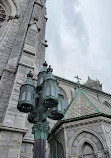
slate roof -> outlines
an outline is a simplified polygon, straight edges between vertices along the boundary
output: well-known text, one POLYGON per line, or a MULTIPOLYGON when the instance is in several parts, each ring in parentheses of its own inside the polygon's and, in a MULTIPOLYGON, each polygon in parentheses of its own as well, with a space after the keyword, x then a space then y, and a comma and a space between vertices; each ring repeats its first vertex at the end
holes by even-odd
POLYGON ((65 115, 63 119, 64 120, 76 118, 80 117, 93 115, 96 114, 94 115, 98 114, 102 114, 111 115, 111 108, 106 106, 101 102, 97 99, 96 99, 88 94, 87 95, 84 91, 83 92, 80 88, 76 95, 73 99, 71 103, 67 109, 66 110, 65 115))

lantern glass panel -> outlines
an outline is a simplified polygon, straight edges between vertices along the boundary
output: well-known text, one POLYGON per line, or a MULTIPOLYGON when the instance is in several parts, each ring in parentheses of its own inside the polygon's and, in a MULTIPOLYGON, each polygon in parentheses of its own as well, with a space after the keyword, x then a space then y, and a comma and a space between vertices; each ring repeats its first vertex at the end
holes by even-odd
POLYGON ((31 97, 31 93, 32 92, 28 91, 27 96, 27 101, 32 101, 31 97))
POLYGON ((46 88, 46 96, 49 96, 50 94, 50 87, 48 85, 46 88))
POLYGON ((51 91, 52 89, 51 94, 54 96, 56 96, 56 90, 54 85, 53 84, 51 91))
POLYGON ((61 100, 59 100, 58 109, 60 112, 62 109, 62 104, 61 100))
POLYGON ((26 91, 24 91, 22 95, 22 99, 20 100, 25 100, 26 95, 26 91))
POLYGON ((43 82, 43 75, 40 79, 40 84, 44 83, 43 82))
POLYGON ((43 103, 46 108, 56 107, 58 103, 58 87, 57 82, 52 73, 52 69, 50 66, 47 71, 46 78, 44 80, 42 89, 43 91, 42 98, 43 96, 42 100, 43 98, 43 103))

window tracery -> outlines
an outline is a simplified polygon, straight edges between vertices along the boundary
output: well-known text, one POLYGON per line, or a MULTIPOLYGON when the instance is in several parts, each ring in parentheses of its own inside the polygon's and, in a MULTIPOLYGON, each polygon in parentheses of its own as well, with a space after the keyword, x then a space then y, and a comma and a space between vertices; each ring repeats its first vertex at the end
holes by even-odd
POLYGON ((0 2, 0 28, 1 28, 6 18, 6 12, 4 8, 0 2))
POLYGON ((10 29, 11 26, 13 22, 13 19, 17 19, 19 17, 18 14, 19 13, 16 5, 13 0, 0 0, 0 47, 3 45, 5 38, 7 34, 10 29))

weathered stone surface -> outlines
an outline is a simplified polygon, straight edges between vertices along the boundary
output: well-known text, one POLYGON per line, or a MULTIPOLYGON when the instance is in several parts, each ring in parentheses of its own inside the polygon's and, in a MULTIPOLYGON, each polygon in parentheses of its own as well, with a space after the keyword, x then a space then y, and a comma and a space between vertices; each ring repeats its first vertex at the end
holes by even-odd
MULTIPOLYGON (((0 122, 2 127, 9 127, 5 130, 1 129, 0 136, 0 158, 32 158, 33 152, 33 137, 31 129, 33 125, 27 122, 27 114, 22 113, 17 110, 17 105, 19 94, 20 87, 23 83, 26 77, 27 73, 31 70, 34 74, 34 80, 35 84, 37 81, 36 77, 45 59, 45 48, 47 45, 45 39, 45 28, 47 19, 46 17, 46 8, 45 6, 46 0, 36 0, 34 3, 34 0, 10 0, 11 4, 7 1, 7 3, 3 6, 8 8, 7 11, 8 19, 4 22, 4 27, 0 28, 0 122), (20 131, 28 129, 28 133, 20 131)), ((68 128, 63 128, 55 132, 55 136, 58 142, 62 144, 66 158, 69 156, 73 158, 78 158, 77 153, 78 148, 82 143, 82 141, 89 140, 89 143, 94 143, 98 150, 97 154, 101 157, 105 155, 102 144, 104 146, 104 150, 109 154, 107 158, 111 157, 111 127, 110 123, 100 123, 91 122, 90 124, 90 118, 85 125, 84 120, 78 121, 81 124, 76 125, 74 121, 74 128, 71 122, 68 128)), ((63 93, 67 106, 69 105, 78 90, 77 84, 73 82, 57 77, 59 85, 63 93)), ((111 96, 103 92, 97 92, 96 90, 92 90, 87 87, 82 86, 82 89, 93 97, 100 100, 102 103, 106 101, 111 105, 111 96)), ((55 141, 54 137, 50 140, 51 148, 51 158, 53 158, 53 153, 55 150, 55 141)), ((82 114, 87 114, 87 110, 90 111, 87 106, 85 111, 80 110, 82 114)), ((51 128, 52 128, 56 121, 53 121, 49 119, 51 128)), ((49 150, 48 143, 45 150, 49 150)), ((77 110, 73 112, 78 116, 77 110)), ((49 152, 47 152, 47 158, 49 158, 49 152)), ((81 156, 80 152, 78 156, 81 156)))

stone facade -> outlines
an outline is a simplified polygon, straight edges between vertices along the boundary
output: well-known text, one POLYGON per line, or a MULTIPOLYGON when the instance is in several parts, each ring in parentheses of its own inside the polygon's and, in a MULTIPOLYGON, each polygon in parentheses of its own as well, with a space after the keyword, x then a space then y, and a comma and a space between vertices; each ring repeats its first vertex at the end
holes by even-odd
POLYGON ((111 95, 95 89, 82 85, 80 91, 77 87, 76 83, 57 77, 60 83, 61 88, 63 88, 66 93, 67 97, 71 99, 72 100, 65 112, 65 115, 62 121, 59 121, 53 128, 48 140, 50 145, 50 157, 52 158, 56 158, 57 156, 60 158, 65 158, 63 157, 70 158, 110 158, 111 156, 111 139, 110 135, 111 131, 111 118, 110 120, 111 114, 111 95), (61 154, 59 151, 59 147, 61 143, 61 154), (72 91, 74 95, 72 97, 72 91), (103 104, 106 103, 108 104, 103 104))
MULTIPOLYGON (((20 87, 23 83, 26 77, 27 73, 31 70, 34 75, 33 80, 36 84, 37 80, 36 77, 45 59, 45 49, 48 45, 45 39, 45 28, 47 19, 46 14, 46 8, 45 6, 46 0, 0 0, 0 11, 2 15, 0 23, 0 158, 33 158, 33 147, 34 141, 33 136, 31 132, 33 125, 27 121, 27 114, 22 113, 17 110, 17 106, 19 94, 20 87)), ((111 157, 111 145, 110 141, 111 137, 110 130, 111 132, 110 119, 101 116, 97 116, 99 117, 64 123, 59 126, 50 137, 49 142, 51 145, 51 153, 50 157, 52 158, 56 155, 53 154, 56 153, 59 158, 79 157, 83 156, 81 148, 85 147, 85 153, 89 147, 91 151, 92 156, 94 153, 96 157, 107 158, 111 157), (85 141, 87 146, 84 145, 85 141), (91 144, 93 148, 90 148, 91 144), (56 145, 58 149, 56 151, 56 145)), ((64 110, 69 105, 79 89, 76 83, 67 80, 56 76, 59 83, 59 86, 63 94, 65 99, 64 110)), ((85 93, 90 95, 104 104, 104 106, 111 106, 111 95, 103 92, 100 85, 98 89, 85 85, 81 85, 81 86, 85 93)), ((53 127, 56 122, 49 119, 51 128, 53 127)), ((48 151, 48 143, 45 150, 48 151)), ((48 152, 46 152, 47 158, 49 158, 48 152)))
MULTIPOLYGON (((51 158, 55 158, 56 157, 56 153, 54 154, 52 154, 54 150, 56 151, 56 142, 57 144, 59 143, 61 144, 63 148, 62 150, 64 157, 69 158, 110 158, 111 156, 111 142, 110 138, 111 128, 111 120, 103 117, 100 117, 96 118, 92 118, 81 120, 65 123, 61 125, 58 129, 56 129, 55 133, 52 134, 49 139, 51 149, 51 158), (85 144, 92 147, 93 151, 93 152, 90 156, 90 153, 87 154, 88 151, 84 151, 87 153, 83 153, 85 144), (60 136, 59 133, 62 133, 60 136)), ((61 154, 59 157, 63 158, 63 156, 61 154)), ((58 148, 60 147, 57 148, 59 150, 58 148)))
POLYGON ((45 57, 45 49, 47 45, 45 38, 45 28, 47 19, 46 17, 46 13, 45 0, 0 0, 0 8, 2 8, 2 14, 4 10, 5 15, 3 20, 0 24, 0 132, 1 130, 0 137, 0 157, 3 158, 25 158, 25 157, 29 158, 33 157, 33 137, 31 133, 31 129, 32 125, 27 122, 27 115, 19 112, 17 109, 17 105, 19 94, 19 90, 21 85, 24 81, 29 70, 33 71, 34 77, 34 81, 36 84, 36 76, 42 65, 44 61, 45 57))

